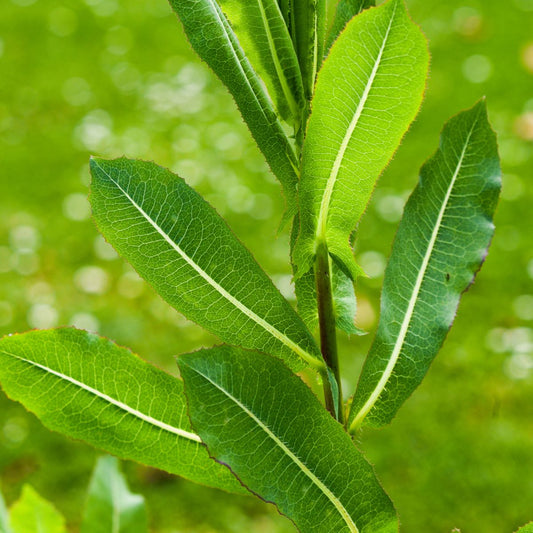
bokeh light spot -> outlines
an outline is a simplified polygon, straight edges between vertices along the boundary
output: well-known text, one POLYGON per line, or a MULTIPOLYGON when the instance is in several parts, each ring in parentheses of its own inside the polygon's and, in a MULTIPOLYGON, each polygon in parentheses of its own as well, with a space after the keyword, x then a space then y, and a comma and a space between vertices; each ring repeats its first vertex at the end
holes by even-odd
POLYGON ((30 327, 40 329, 48 329, 57 326, 59 316, 57 310, 53 307, 47 304, 36 304, 31 306, 27 314, 27 321, 30 327))
POLYGON ((63 202, 63 214, 69 219, 75 221, 81 221, 89 219, 91 215, 91 206, 85 193, 73 193, 66 196, 63 202))
POLYGON ((477 54, 469 57, 463 62, 462 71, 465 78, 469 81, 477 84, 485 82, 489 79, 492 74, 493 69, 492 64, 489 58, 481 54, 477 54))
POLYGON ((104 294, 108 290, 110 283, 109 275, 106 271, 99 267, 95 266, 84 266, 77 270, 74 276, 74 281, 77 287, 84 292, 90 294, 104 294))

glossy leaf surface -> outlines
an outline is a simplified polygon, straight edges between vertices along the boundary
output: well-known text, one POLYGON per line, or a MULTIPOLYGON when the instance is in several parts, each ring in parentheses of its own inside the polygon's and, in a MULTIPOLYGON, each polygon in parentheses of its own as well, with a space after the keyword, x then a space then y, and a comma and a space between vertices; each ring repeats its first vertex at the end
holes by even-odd
POLYGON ((224 346, 179 357, 178 361, 184 381, 192 423, 215 458, 228 465, 244 484, 266 501, 274 502, 282 513, 292 519, 301 531, 332 533, 357 532, 392 533, 398 531, 398 523, 393 506, 378 482, 371 467, 342 428, 321 405, 309 388, 280 361, 267 355, 224 346))
POLYGON ((20 499, 10 509, 11 522, 13 533, 66 533, 65 521, 62 515, 56 510, 52 504, 43 498, 29 485, 24 485, 20 499))
POLYGON ((107 161, 93 159, 91 163, 92 181, 91 201, 94 215, 99 228, 106 238, 158 292, 166 301, 188 317, 230 344, 256 349, 284 358, 293 369, 301 369, 307 362, 319 368, 323 366, 318 348, 302 321, 213 208, 181 179, 167 170, 152 163, 122 159, 107 161))
POLYGON ((123 533, 148 533, 146 508, 144 498, 140 495, 134 494, 129 490, 126 481, 119 468, 119 463, 116 458, 109 456, 98 458, 98 460, 92 475, 88 491, 88 495, 81 528, 81 533, 100 533, 104 532, 123 533))
POLYGON ((280 115, 289 123, 297 126, 301 119, 302 110, 304 106, 304 96, 301 72, 295 50, 285 21, 276 0, 220 0, 220 4, 232 27, 238 39, 240 44, 254 68, 264 81, 280 115))
POLYGON ((381 303, 381 314, 376 336, 364 366, 350 414, 351 431, 362 425, 381 426, 390 422, 401 405, 420 383, 441 346, 454 319, 461 294, 472 282, 485 257, 494 229, 492 219, 501 184, 496 138, 488 123, 485 104, 483 100, 472 108, 451 119, 443 129, 439 149, 422 167, 419 182, 405 208, 385 275, 381 303))
POLYGON ((182 382, 145 362, 128 350, 96 335, 72 328, 38 331, 5 337, 0 340, 0 383, 9 397, 21 403, 32 412, 50 429, 84 441, 107 452, 173 473, 203 484, 235 492, 245 492, 228 470, 211 460, 197 435, 192 432, 187 415, 182 382))
POLYGON ((351 20, 333 46, 319 74, 303 152, 300 192, 300 231, 294 252, 298 277, 311 269, 318 244, 325 243, 331 255, 343 270, 354 279, 360 274, 349 243, 349 237, 364 212, 377 178, 393 154, 401 139, 417 112, 422 99, 428 65, 428 53, 425 39, 418 27, 411 22, 401 0, 391 0, 379 7, 367 10, 351 20))
POLYGON ((295 208, 295 197, 298 178, 297 170, 298 164, 294 149, 284 131, 273 104, 260 79, 250 64, 236 36, 216 0, 170 0, 170 4, 179 17, 192 46, 201 58, 208 64, 227 87, 233 96, 239 109, 251 132, 272 170, 283 186, 290 211, 295 208))
POLYGON ((375 5, 375 0, 340 0, 337 5, 334 19, 331 27, 327 35, 326 45, 325 49, 327 53, 336 39, 344 29, 349 21, 364 10, 375 5))

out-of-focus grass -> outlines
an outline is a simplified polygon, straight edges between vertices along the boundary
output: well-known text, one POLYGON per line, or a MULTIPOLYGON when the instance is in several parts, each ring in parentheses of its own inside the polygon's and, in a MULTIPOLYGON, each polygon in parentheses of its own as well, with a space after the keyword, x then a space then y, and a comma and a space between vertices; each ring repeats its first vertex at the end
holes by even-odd
MULTIPOLYGON (((0 10, 0 334, 70 324, 100 332, 174 373, 174 355, 212 344, 216 340, 166 306, 103 242, 90 219, 87 199, 88 155, 127 156, 154 160, 177 171, 218 209, 284 292, 291 296, 287 233, 275 237, 283 206, 279 188, 269 173, 225 89, 192 53, 165 0, 2 0, 0 10)), ((375 327, 383 269, 406 195, 416 183, 418 167, 435 150, 443 121, 485 95, 500 142, 504 187, 496 218, 497 232, 486 264, 461 305, 454 329, 422 386, 405 405, 390 428, 363 434, 360 443, 396 504, 406 533, 447 532, 456 526, 464 533, 509 533, 533 517, 533 243, 533 1, 410 0, 409 9, 430 40, 432 66, 424 109, 382 179, 360 229, 356 254, 372 278, 359 283, 359 323, 370 330, 375 327)), ((45 430, 35 418, 2 395, 0 399, 0 476, 8 502, 16 498, 23 482, 30 482, 66 514, 74 532, 96 451, 45 430)), ((129 482, 149 499, 153 531, 160 532, 283 532, 295 529, 271 507, 251 498, 235 497, 127 463, 129 482)), ((347 377, 344 390, 352 391, 371 335, 361 339, 342 339, 343 363, 347 377)))

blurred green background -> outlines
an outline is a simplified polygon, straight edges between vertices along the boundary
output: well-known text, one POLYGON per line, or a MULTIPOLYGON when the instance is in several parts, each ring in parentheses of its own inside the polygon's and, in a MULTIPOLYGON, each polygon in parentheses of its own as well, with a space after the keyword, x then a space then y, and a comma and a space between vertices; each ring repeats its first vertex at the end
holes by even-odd
MULTIPOLYGON (((193 54, 165 0, 1 0, 0 9, 0 334, 71 324, 103 334, 175 374, 174 356, 217 341, 168 307, 99 236, 91 219, 87 195, 89 154, 151 159, 178 172, 217 208, 287 296, 292 298, 287 232, 275 237, 282 208, 280 188, 269 173, 225 88, 193 54)), ((433 59, 424 108, 380 182, 360 229, 355 253, 371 278, 358 284, 359 325, 372 331, 376 324, 383 270, 405 199, 416 182, 419 166, 436 149, 440 129, 446 119, 486 94, 490 117, 499 139, 503 171, 503 191, 496 217, 497 230, 486 264, 461 304, 454 327, 426 380, 387 429, 365 432, 359 442, 397 506, 405 533, 448 532, 457 527, 463 533, 510 533, 533 516, 533 0, 407 0, 410 11, 429 39, 433 59)), ((22 484, 28 482, 66 514, 72 530, 76 532, 90 471, 98 451, 47 431, 32 415, 0 394, 0 479, 8 504, 18 497, 22 484)), ((148 499, 153 532, 291 532, 295 528, 271 506, 251 498, 233 496, 125 462, 129 483, 148 499)), ((346 391, 352 391, 372 334, 362 338, 341 338, 346 391)))

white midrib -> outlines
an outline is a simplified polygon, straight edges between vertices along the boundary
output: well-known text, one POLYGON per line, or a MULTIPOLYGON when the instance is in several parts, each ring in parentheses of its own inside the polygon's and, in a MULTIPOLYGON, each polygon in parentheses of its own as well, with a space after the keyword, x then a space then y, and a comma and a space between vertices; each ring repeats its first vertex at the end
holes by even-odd
POLYGON ((214 280, 177 245, 162 229, 122 187, 101 167, 99 167, 104 174, 109 178, 139 212, 163 238, 182 258, 191 267, 217 292, 249 318, 260 326, 283 344, 289 348, 316 369, 322 368, 322 362, 318 358, 314 357, 285 335, 273 326, 260 317, 233 296, 214 280))
MULTIPOLYGON (((231 50, 236 62, 238 65, 243 77, 262 113, 265 118, 266 122, 271 123, 270 119, 266 115, 263 106, 257 95, 257 89, 253 88, 247 75, 243 68, 242 63, 237 54, 231 38, 228 32, 228 22, 221 12, 218 4, 212 0, 210 1, 211 5, 214 13, 215 13, 218 20, 219 27, 222 27, 231 50)), ((292 147, 288 141, 286 146, 290 147, 291 152, 287 154, 291 165, 297 174, 298 172, 298 166, 296 163, 296 156, 292 147)), ((263 96, 268 103, 274 107, 269 97, 263 93, 263 96)), ((282 132, 283 130, 282 126, 276 121, 278 127, 282 132)))
POLYGON ((347 525, 351 533, 359 533, 359 530, 349 513, 337 497, 333 493, 302 461, 271 431, 269 427, 262 422, 254 413, 235 397, 216 383, 207 376, 196 371, 242 409, 274 442, 301 470, 321 491, 332 503, 347 525))
POLYGON ((176 435, 201 444, 201 438, 195 434, 170 425, 163 422, 143 413, 120 401, 94 388, 69 376, 38 363, 8 352, 3 352, 8 355, 38 368, 78 387, 94 395, 128 413, 154 426, 176 435))
POLYGON ((382 376, 366 402, 360 409, 350 425, 350 432, 357 430, 368 413, 375 404, 385 388, 392 374, 402 350, 414 312, 423 281, 425 277, 427 268, 429 264, 449 200, 461 168, 472 133, 476 123, 475 121, 472 128, 468 134, 460 157, 448 188, 440 210, 425 254, 419 271, 417 277, 401 327, 398 337, 395 343, 389 360, 382 376))
MULTIPOLYGON (((290 88, 279 58, 272 34, 268 21, 263 2, 263 0, 258 0, 258 4, 266 34, 272 58, 280 84, 284 95, 291 110, 291 112, 295 120, 298 121, 298 106, 290 88)), ((273 7, 278 10, 280 17, 283 17, 276 1, 273 7)))
POLYGON ((350 140, 362 114, 379 68, 382 56, 386 46, 391 28, 395 17, 397 3, 395 5, 382 44, 361 98, 338 151, 327 182, 322 199, 318 218, 316 234, 317 242, 326 242, 327 221, 331 199, 338 174, 350 140))

